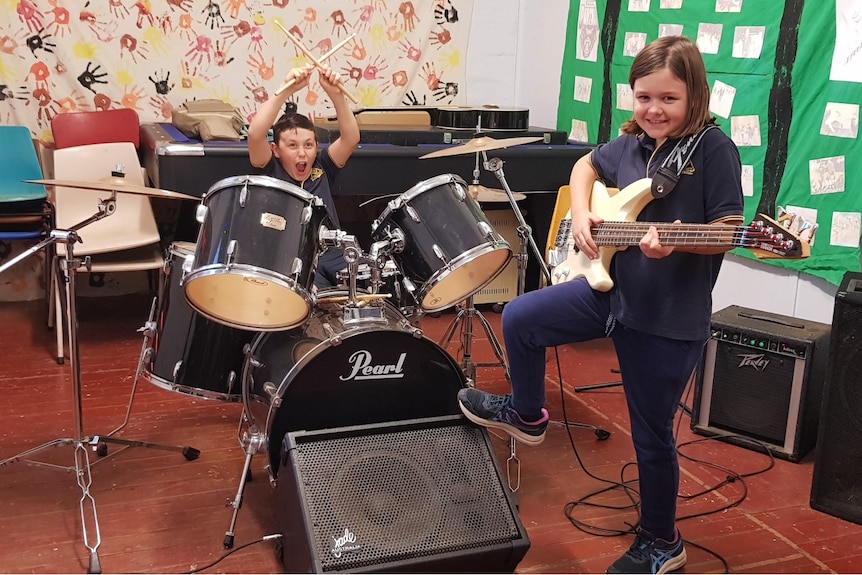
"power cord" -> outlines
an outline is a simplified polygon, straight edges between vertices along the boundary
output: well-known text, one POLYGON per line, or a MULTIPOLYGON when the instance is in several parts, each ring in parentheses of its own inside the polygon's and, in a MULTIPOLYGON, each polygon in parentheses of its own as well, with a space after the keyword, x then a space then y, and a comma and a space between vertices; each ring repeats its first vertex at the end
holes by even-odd
POLYGON ((232 549, 223 554, 219 557, 211 562, 201 567, 185 572, 185 575, 189 575, 202 572, 213 567, 228 557, 237 552, 250 546, 267 541, 276 540, 282 537, 282 534, 278 533, 265 536, 260 539, 247 543, 232 549))

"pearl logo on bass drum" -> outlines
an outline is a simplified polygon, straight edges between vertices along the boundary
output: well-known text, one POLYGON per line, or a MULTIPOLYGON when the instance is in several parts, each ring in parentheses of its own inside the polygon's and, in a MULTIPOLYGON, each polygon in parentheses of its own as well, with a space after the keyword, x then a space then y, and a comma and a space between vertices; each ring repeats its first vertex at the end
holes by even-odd
POLYGON ((401 353, 396 363, 392 364, 372 364, 372 356, 370 352, 366 350, 358 350, 349 357, 348 361, 351 365, 352 372, 348 375, 339 377, 340 381, 382 379, 395 379, 404 377, 403 368, 404 363, 407 353, 401 353))

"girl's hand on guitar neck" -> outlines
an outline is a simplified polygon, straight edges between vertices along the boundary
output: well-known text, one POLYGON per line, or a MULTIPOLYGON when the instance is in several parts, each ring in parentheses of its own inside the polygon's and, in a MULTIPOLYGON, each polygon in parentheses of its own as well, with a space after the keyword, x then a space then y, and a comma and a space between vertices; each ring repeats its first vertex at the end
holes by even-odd
MULTIPOLYGON (((653 259, 659 259, 669 256, 674 250, 675 246, 662 246, 659 234, 655 226, 650 226, 647 232, 639 242, 639 247, 646 257, 653 259)), ((681 224, 681 220, 675 220, 674 224, 681 224)))

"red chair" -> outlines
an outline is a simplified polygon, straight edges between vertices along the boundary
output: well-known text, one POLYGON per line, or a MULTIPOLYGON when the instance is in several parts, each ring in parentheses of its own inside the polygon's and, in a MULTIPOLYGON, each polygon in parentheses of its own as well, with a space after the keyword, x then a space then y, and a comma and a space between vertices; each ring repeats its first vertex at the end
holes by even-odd
POLYGON ((71 112, 59 114, 52 119, 51 124, 55 145, 59 149, 75 146, 101 143, 132 142, 137 150, 140 145, 140 125, 139 118, 135 110, 128 108, 120 108, 102 111, 71 112))

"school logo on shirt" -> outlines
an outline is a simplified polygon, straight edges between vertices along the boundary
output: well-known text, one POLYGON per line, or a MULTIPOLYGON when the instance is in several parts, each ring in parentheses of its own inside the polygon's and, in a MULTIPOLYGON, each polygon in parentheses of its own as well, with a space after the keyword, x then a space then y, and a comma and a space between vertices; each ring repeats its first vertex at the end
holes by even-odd
POLYGON ((318 179, 324 175, 324 171, 322 168, 316 167, 312 169, 310 176, 311 180, 314 181, 318 179))

